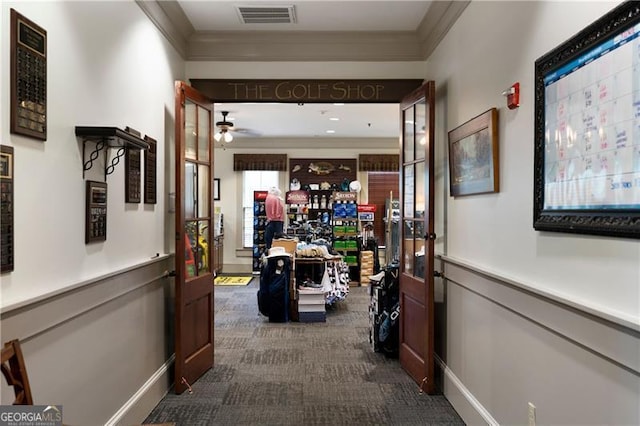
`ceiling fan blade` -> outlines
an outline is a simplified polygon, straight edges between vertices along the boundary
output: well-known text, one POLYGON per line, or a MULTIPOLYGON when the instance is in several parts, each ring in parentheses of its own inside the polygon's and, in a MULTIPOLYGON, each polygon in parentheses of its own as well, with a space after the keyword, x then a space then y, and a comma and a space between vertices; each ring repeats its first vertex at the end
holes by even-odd
POLYGON ((249 136, 258 137, 262 135, 261 133, 255 130, 244 128, 236 128, 232 130, 234 131, 232 132, 245 136, 243 135, 249 136))

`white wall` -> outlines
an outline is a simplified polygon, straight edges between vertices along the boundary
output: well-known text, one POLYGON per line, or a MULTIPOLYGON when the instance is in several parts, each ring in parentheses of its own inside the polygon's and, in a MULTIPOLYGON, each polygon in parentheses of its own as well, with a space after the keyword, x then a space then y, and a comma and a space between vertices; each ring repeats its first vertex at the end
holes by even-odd
MULTIPOLYGON (((66 288, 82 281, 143 262, 171 250, 165 240, 165 227, 170 221, 166 215, 165 159, 166 141, 173 138, 173 81, 183 77, 183 61, 134 2, 3 2, 1 27, 6 31, 2 39, 2 57, 0 61, 2 118, 1 143, 15 147, 15 271, 1 276, 0 306, 5 307, 66 288), (131 127, 158 140, 158 157, 157 205, 124 204, 124 160, 108 178, 108 232, 106 242, 84 244, 85 198, 85 183, 83 176, 82 144, 75 136, 73 128, 77 125, 131 127), (48 138, 45 143, 9 133, 9 11, 12 7, 47 31, 48 109, 48 138)), ((103 179, 98 166, 94 166, 86 178, 103 179)))
MULTIPOLYGON (((0 340, 21 339, 35 404, 62 404, 65 424, 140 424, 169 388, 173 348, 173 281, 164 274, 173 267, 171 236, 173 216, 167 213, 167 195, 173 179, 172 155, 174 132, 174 80, 183 78, 184 62, 134 1, 6 2, 2 1, 1 10, 0 105, 1 143, 12 146, 15 154, 15 271, 0 276, 0 340), (106 242, 84 244, 85 203, 85 180, 83 173, 82 144, 74 135, 77 126, 129 126, 157 139, 157 205, 124 203, 124 161, 120 162, 108 178, 108 221, 106 242), (9 133, 9 24, 11 7, 47 30, 48 136, 46 143, 9 133)), ((95 164, 86 179, 104 180, 100 167, 95 164)), ((0 390, 3 405, 11 402, 5 386, 0 390)))
POLYGON ((435 219, 446 236, 446 255, 470 263, 525 284, 537 290, 555 295, 583 306, 636 324, 640 323, 640 245, 637 240, 538 232, 533 229, 533 100, 534 61, 576 33, 614 7, 614 2, 483 2, 472 2, 428 61, 428 78, 436 81, 437 148, 439 161, 438 186, 441 215, 435 219), (492 107, 499 107, 500 169, 500 193, 454 199, 448 196, 448 179, 446 157, 447 132, 492 107), (509 110, 501 93, 515 82, 521 82, 521 108, 509 110))
POLYGON ((640 243, 636 240, 607 237, 538 232, 533 229, 534 61, 615 7, 618 2, 505 2, 475 1, 470 4, 427 62, 427 78, 436 82, 436 203, 437 248, 442 257, 435 268, 444 272, 446 279, 437 281, 436 331, 440 371, 445 395, 467 424, 528 424, 528 401, 537 406, 537 424, 636 424, 640 421, 638 376, 640 372, 640 243), (500 193, 454 198, 449 196, 447 152, 447 132, 492 107, 499 107, 500 169, 500 193), (520 108, 509 110, 501 93, 515 82, 521 82, 520 108))

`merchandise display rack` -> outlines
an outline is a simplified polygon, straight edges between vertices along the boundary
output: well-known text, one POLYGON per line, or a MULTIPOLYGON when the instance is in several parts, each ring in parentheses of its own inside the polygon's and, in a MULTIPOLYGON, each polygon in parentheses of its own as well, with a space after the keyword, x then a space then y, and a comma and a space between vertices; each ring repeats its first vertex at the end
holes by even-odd
POLYGON ((259 272, 261 269, 261 258, 263 254, 266 254, 266 246, 265 233, 267 220, 265 204, 268 191, 254 191, 254 215, 253 238, 253 253, 252 272, 259 272))
POLYGON ((358 236, 359 232, 358 227, 357 198, 357 194, 353 192, 335 192, 334 196, 332 220, 333 237, 333 248, 343 256, 344 262, 350 267, 350 277, 359 277, 360 259, 360 246, 358 236))

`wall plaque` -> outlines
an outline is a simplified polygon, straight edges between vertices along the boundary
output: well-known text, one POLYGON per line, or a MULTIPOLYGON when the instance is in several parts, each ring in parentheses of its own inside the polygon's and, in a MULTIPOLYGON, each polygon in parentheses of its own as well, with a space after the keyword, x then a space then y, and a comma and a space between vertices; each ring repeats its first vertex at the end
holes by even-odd
POLYGON ((105 241, 107 229, 107 186, 106 182, 86 181, 86 215, 85 238, 85 243, 89 243, 97 241, 105 241))
POLYGON ((144 151, 144 162, 145 166, 144 179, 144 204, 156 204, 157 200, 157 186, 156 179, 157 162, 156 158, 157 146, 157 141, 149 136, 145 135, 144 140, 149 144, 149 148, 144 151))
POLYGON ((13 231, 14 221, 13 193, 14 189, 13 156, 13 147, 0 145, 0 239, 1 243, 0 252, 0 272, 14 271, 14 233, 13 231))
POLYGON ((125 203, 140 203, 141 199, 141 166, 140 151, 139 149, 127 147, 125 155, 125 203))
POLYGON ((45 30, 11 8, 10 67, 11 94, 10 105, 10 127, 11 133, 19 134, 41 140, 47 140, 47 34, 45 30))

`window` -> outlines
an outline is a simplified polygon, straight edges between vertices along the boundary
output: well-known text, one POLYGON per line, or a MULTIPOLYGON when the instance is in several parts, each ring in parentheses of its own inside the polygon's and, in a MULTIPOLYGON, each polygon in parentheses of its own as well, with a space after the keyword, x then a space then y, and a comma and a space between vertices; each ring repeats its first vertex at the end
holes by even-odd
POLYGON ((254 195, 254 191, 265 191, 274 186, 279 186, 279 171, 243 171, 243 200, 242 204, 243 216, 243 221, 242 225, 243 231, 243 248, 253 248, 253 236, 254 216, 253 211, 254 195))

